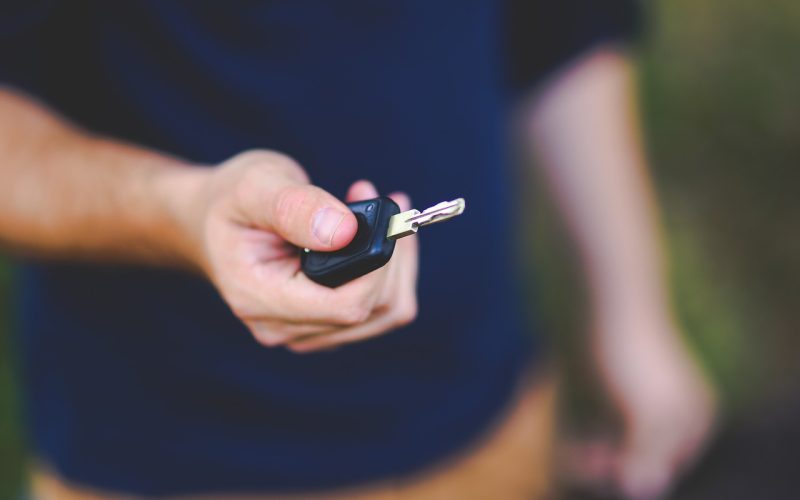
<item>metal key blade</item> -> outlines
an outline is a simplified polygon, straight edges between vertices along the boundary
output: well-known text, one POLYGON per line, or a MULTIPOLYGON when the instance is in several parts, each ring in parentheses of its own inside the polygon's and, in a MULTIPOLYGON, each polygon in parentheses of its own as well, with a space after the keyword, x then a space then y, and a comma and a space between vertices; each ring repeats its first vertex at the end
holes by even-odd
POLYGON ((419 226, 423 226, 438 222, 442 222, 459 215, 465 210, 465 201, 462 197, 455 200, 440 203, 425 210, 421 213, 407 219, 407 222, 415 223, 419 226))
POLYGON ((419 227, 448 220, 463 213, 465 206, 465 201, 462 197, 458 199, 437 204, 421 212, 414 209, 395 215, 390 219, 389 228, 386 236, 390 239, 396 239, 416 233, 419 227))

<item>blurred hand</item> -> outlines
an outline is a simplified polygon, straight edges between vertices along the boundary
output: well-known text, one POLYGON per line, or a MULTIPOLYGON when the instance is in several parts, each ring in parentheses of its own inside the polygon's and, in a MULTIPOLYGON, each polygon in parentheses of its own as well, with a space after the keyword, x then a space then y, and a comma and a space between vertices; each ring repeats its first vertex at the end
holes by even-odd
POLYGON ((606 384, 623 417, 624 428, 621 443, 602 438, 594 442, 569 445, 567 466, 574 478, 588 485, 609 489, 630 499, 651 499, 665 496, 681 473, 698 458, 711 434, 716 410, 715 394, 705 377, 691 358, 681 341, 681 335, 671 320, 635 314, 620 320, 598 321, 596 338, 605 337, 604 342, 595 342, 594 353, 606 384))
MULTIPOLYGON (((389 265, 333 290, 312 282, 301 272, 298 247, 332 252, 347 245, 357 232, 357 220, 343 203, 320 188, 311 185, 303 169, 289 158, 274 152, 252 151, 234 157, 213 170, 205 179, 191 214, 183 218, 197 248, 196 263, 215 285, 236 316, 246 324, 259 342, 270 347, 284 345, 297 353, 326 349, 378 335, 412 321, 416 314, 417 251, 415 237, 399 240, 389 265)), ((351 186, 347 201, 372 198, 379 195, 370 182, 360 181, 351 186)), ((404 211, 410 208, 409 198, 403 194, 390 195, 404 211)))

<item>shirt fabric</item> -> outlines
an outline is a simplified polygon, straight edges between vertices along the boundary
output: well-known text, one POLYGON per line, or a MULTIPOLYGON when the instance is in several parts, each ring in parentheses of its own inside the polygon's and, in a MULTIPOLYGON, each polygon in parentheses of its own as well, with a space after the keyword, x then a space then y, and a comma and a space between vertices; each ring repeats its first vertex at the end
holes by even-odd
POLYGON ((0 81, 21 88, 85 128, 211 166, 245 149, 270 148, 291 155, 308 171, 314 183, 340 197, 357 178, 371 178, 382 192, 405 190, 419 209, 446 199, 467 198, 466 214, 420 235, 419 317, 411 326, 331 352, 302 355, 258 345, 205 280, 176 271, 135 266, 29 262, 20 269, 19 322, 28 421, 34 452, 70 481, 103 489, 148 494, 307 490, 351 485, 414 472, 469 446, 493 421, 509 401, 520 374, 539 349, 523 318, 518 292, 507 153, 506 114, 515 95, 533 85, 554 68, 597 43, 629 35, 636 25, 632 2, 587 0, 506 2, 483 0, 343 0, 68 2, 37 0, 0 6, 0 81))

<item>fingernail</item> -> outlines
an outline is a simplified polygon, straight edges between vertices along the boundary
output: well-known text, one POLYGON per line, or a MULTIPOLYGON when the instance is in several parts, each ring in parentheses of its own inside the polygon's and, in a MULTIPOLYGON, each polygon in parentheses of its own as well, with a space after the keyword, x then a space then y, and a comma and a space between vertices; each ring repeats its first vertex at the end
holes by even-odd
POLYGON ((315 237, 323 244, 327 246, 331 245, 334 235, 346 214, 330 207, 326 207, 316 212, 313 219, 312 226, 312 231, 315 237))

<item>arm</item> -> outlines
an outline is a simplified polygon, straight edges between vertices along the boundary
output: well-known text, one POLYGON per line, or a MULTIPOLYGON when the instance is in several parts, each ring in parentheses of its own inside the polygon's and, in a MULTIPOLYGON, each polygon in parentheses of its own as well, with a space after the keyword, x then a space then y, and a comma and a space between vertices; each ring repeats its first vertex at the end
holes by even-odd
POLYGON ((625 438, 610 470, 627 493, 638 498, 658 494, 664 490, 679 467, 697 453, 711 425, 714 403, 711 389, 687 353, 670 309, 657 218, 657 208, 640 140, 633 73, 629 60, 612 50, 598 50, 584 58, 548 84, 531 107, 527 129, 545 175, 576 245, 587 277, 592 320, 592 342, 600 370, 614 400, 619 404, 626 426, 625 438))
MULTIPOLYGON (((286 243, 329 252, 347 245, 357 231, 357 220, 341 201, 310 183, 302 168, 286 156, 262 150, 241 154, 214 168, 199 167, 155 152, 89 134, 66 122, 26 97, 0 88, 0 244, 21 254, 47 258, 141 263, 185 267, 204 274, 214 283, 235 314, 248 325, 259 342, 270 346, 286 344, 299 352, 325 348, 379 334, 413 319, 416 301, 414 292, 416 249, 413 241, 397 248, 395 256, 387 267, 333 290, 315 284, 300 273, 297 252, 286 243)), ((366 198, 378 195, 370 184, 362 181, 351 188, 350 199, 366 198)), ((398 202, 408 207, 407 197, 397 194, 398 202)))
POLYGON ((189 209, 178 205, 196 197, 203 178, 202 171, 177 160, 139 148, 109 141, 84 133, 20 94, 0 90, 0 236, 0 242, 22 253, 58 258, 74 258, 199 265, 199 257, 190 245, 177 217, 189 209))

